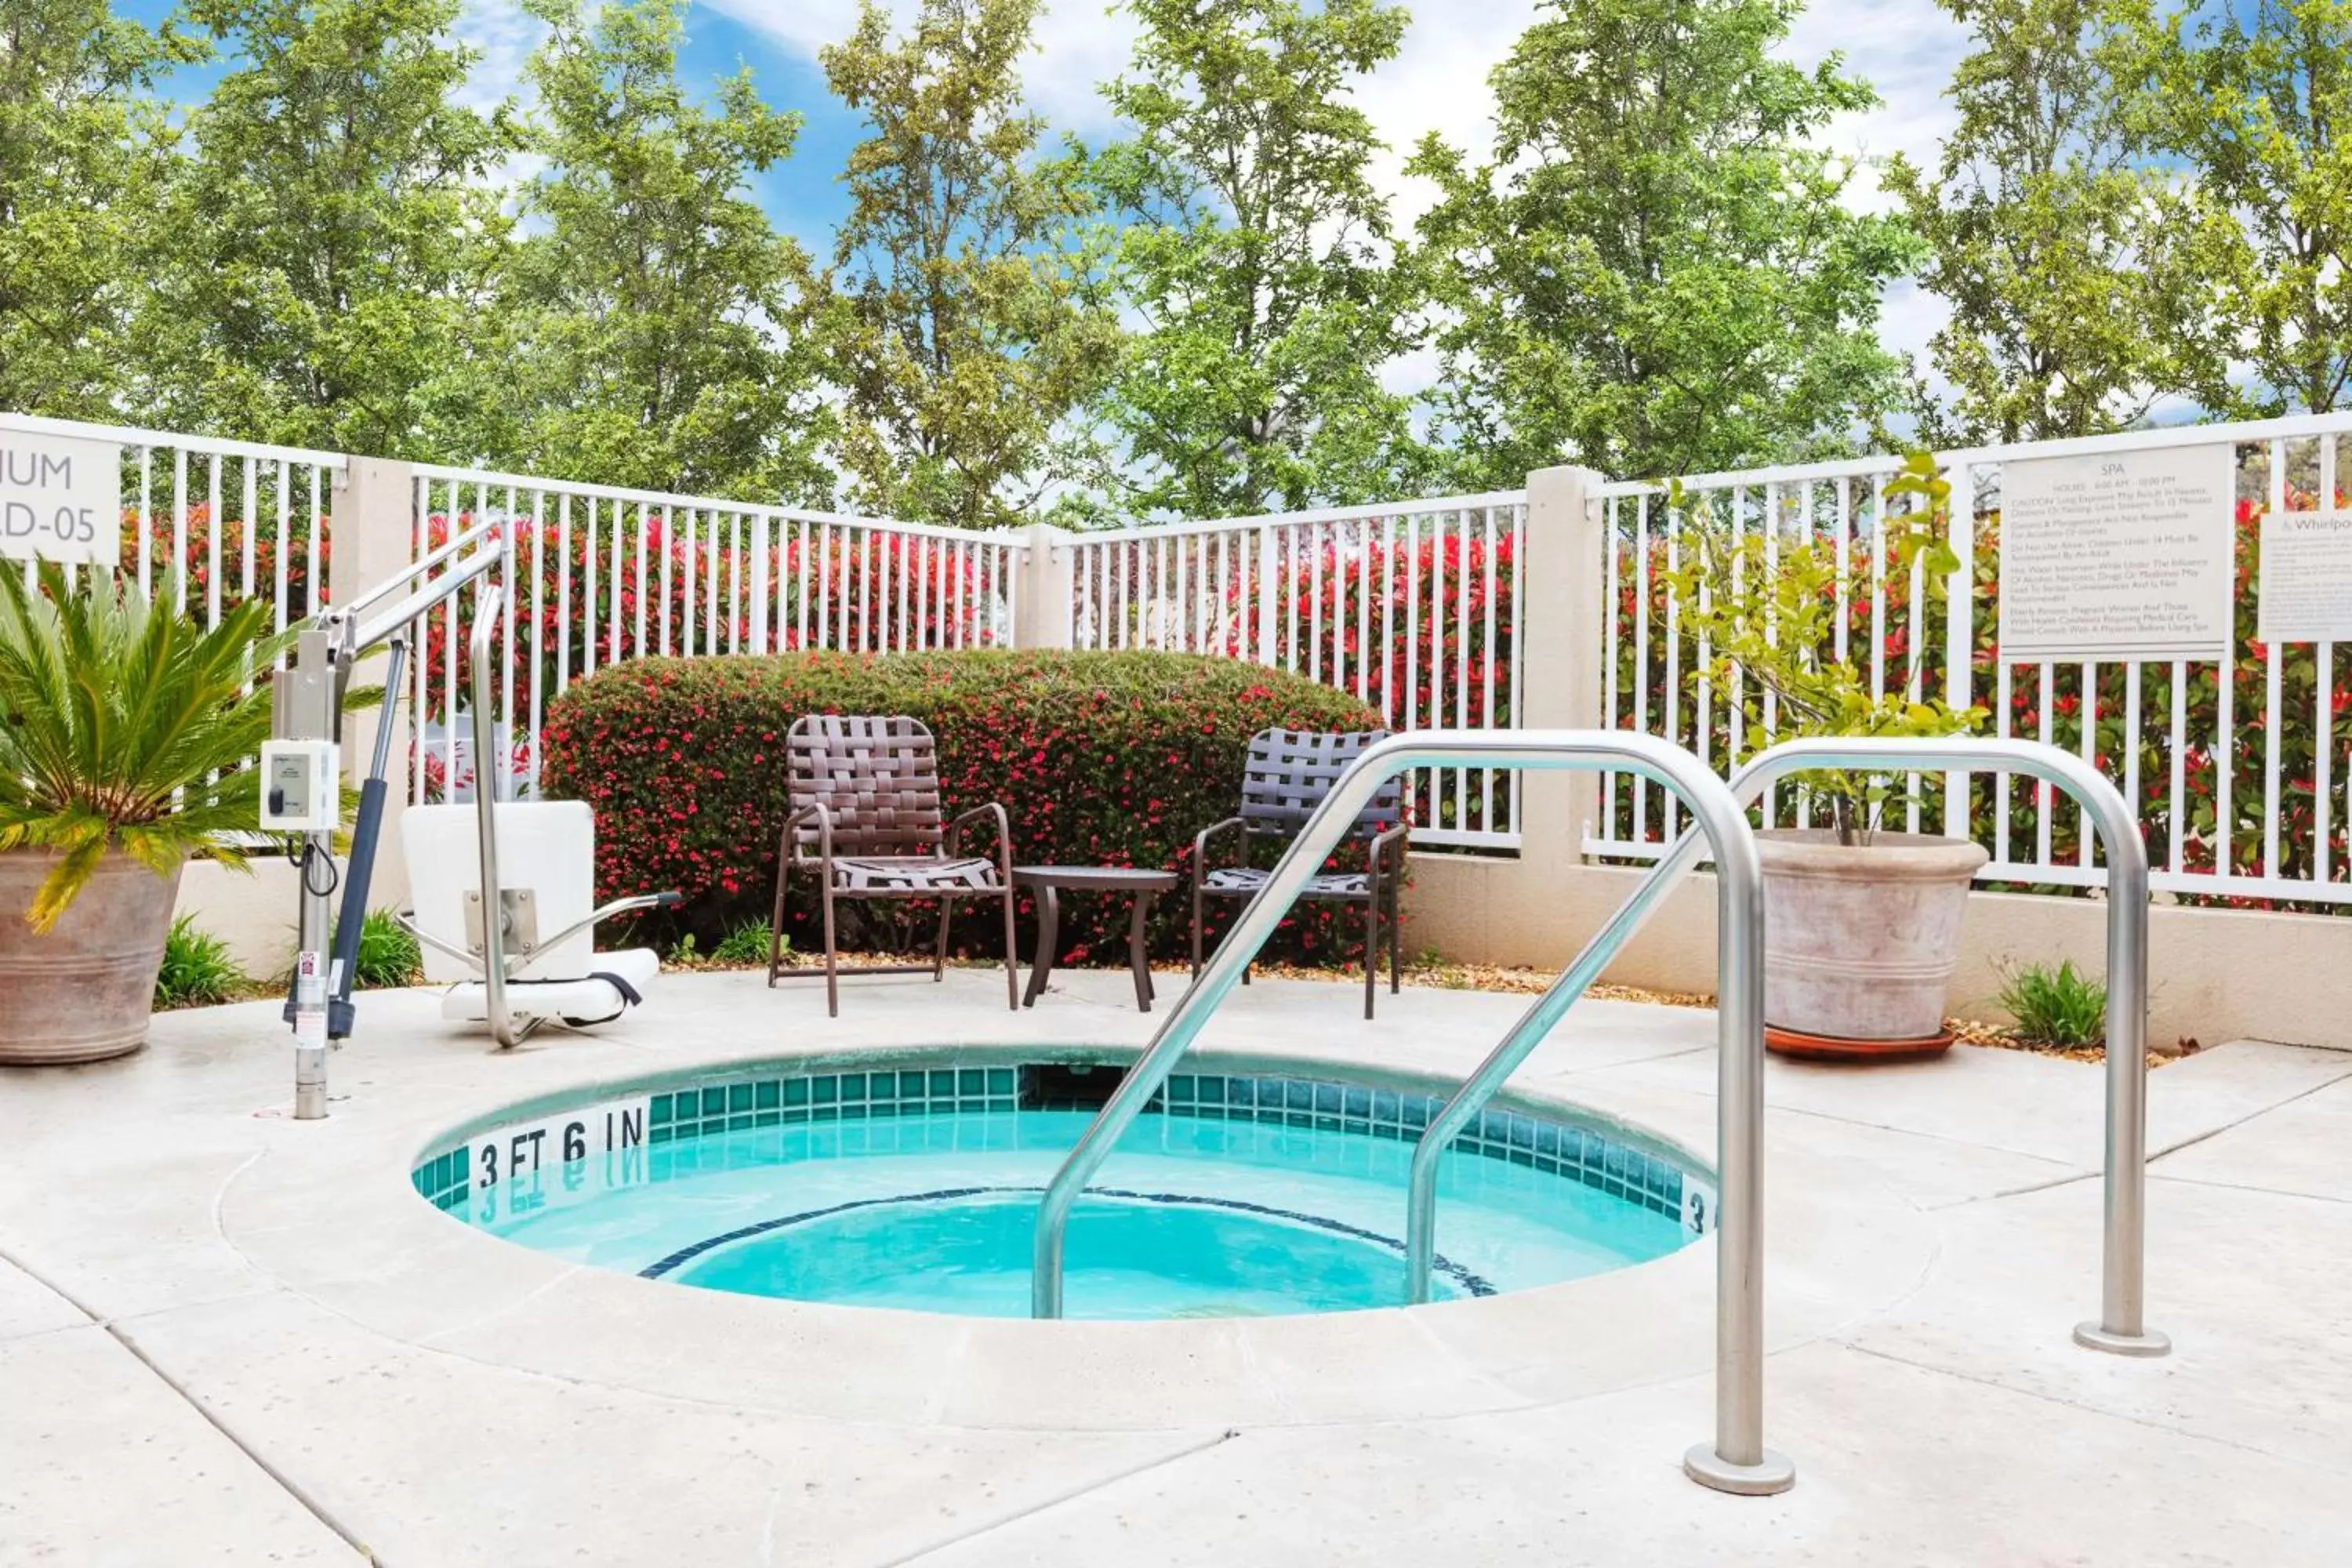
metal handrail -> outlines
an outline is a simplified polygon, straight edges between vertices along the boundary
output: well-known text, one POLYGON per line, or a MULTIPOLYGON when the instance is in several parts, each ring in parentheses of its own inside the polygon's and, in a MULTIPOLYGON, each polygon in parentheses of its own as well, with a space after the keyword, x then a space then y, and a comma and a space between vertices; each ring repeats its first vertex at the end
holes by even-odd
POLYGON ((512 1048, 520 1040, 506 998, 507 971, 504 952, 504 915, 497 851, 495 811, 503 788, 505 770, 494 754, 495 731, 491 716, 491 656, 495 627, 506 604, 504 588, 486 585, 478 599, 470 641, 474 763, 483 939, 482 963, 487 1016, 497 1048, 512 1048))
MULTIPOLYGON (((1823 738, 1787 742, 1759 753, 1737 773, 1728 786, 1744 809, 1789 773, 1840 768, 1890 772, 1965 765, 1963 772, 2014 770, 2054 783, 2081 803, 2105 848, 2108 865, 2106 1187, 2102 1318, 2078 1326, 2074 1337, 2085 1347, 2135 1355, 2163 1355, 2169 1342, 2143 1322, 2147 863, 2145 847, 2129 808, 2109 781, 2078 756, 2036 742, 2010 737, 1950 737, 1927 739, 1823 738)), ((1705 837, 1695 828, 1669 846, 1649 875, 1546 993, 1528 1010, 1428 1127, 1414 1152, 1408 1203, 1408 1300, 1426 1301, 1434 1247, 1436 1178, 1441 1154, 1646 920, 1669 886, 1701 859, 1705 837)))
POLYGON ((1040 1204, 1033 1256, 1033 1315, 1051 1319, 1061 1314, 1065 1231, 1079 1194, 1258 952, 1310 879, 1386 781, 1410 768, 1433 766, 1625 771, 1679 795, 1707 837, 1718 868, 1718 1176, 1717 1398, 1716 1439, 1694 1447, 1684 1461, 1693 1476, 1722 1489, 1759 1494, 1783 1490, 1793 1482, 1793 1467, 1762 1444, 1761 1221, 1762 900, 1760 866, 1745 815, 1726 784, 1689 752, 1654 737, 1622 731, 1427 731, 1392 737, 1368 749, 1334 785, 1051 1181, 1040 1204))

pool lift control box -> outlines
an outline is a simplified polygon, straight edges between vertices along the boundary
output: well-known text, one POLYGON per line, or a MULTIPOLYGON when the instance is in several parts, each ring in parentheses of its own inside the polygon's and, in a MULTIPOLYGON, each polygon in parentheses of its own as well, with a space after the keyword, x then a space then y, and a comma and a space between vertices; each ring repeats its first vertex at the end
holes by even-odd
POLYGON ((262 795, 259 827, 271 832, 332 832, 341 826, 340 750, 334 740, 266 740, 261 750, 262 795))

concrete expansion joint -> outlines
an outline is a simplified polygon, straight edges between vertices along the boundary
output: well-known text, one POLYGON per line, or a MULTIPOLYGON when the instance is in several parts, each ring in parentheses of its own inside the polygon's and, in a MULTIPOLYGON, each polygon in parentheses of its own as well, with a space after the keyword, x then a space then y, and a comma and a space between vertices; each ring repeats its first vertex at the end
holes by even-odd
MULTIPOLYGON (((7 1248, 0 1248, 0 1262, 16 1268, 80 1312, 91 1326, 100 1329, 210 1427, 215 1430, 297 1504, 352 1549, 372 1568, 390 1568, 353 1530, 260 1453, 251 1442, 149 1355, 128 1330, 129 1320, 118 1320, 100 1314, 78 1296, 7 1248)), ((177 1307, 139 1316, 152 1317, 177 1307)))
POLYGON ((948 1535, 886 1562, 882 1568, 901 1568, 1101 1491, 1150 1472, 1181 1463, 1244 1436, 1243 1428, 1228 1427, 1175 1448, 1080 1484, 1029 1505, 948 1535))
POLYGON ((1920 1372, 2022 1396, 2085 1415, 2125 1422, 2136 1426, 2196 1443, 2209 1444, 2263 1458, 2300 1464, 2294 1456, 2188 1427, 2068 1398, 2023 1383, 2011 1383, 1997 1377, 1969 1373, 1948 1366, 1896 1354, 1883 1348, 1843 1341, 1844 1347, 1869 1357, 1920 1372))

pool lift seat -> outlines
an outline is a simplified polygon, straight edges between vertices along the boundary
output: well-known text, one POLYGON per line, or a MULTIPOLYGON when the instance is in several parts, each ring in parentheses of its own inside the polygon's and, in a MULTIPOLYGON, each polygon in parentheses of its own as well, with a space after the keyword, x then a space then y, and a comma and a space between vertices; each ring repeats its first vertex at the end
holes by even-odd
POLYGON ((414 908, 397 917, 419 940, 426 981, 449 985, 441 1004, 445 1020, 489 1024, 501 1047, 511 1044, 551 1018, 579 1027, 614 1021, 645 999, 658 974, 658 957, 647 948, 595 952, 592 931, 598 922, 630 910, 677 904, 676 892, 644 895, 593 906, 594 818, 591 808, 580 802, 500 801, 488 806, 488 825, 478 805, 413 805, 399 820, 414 908), (497 995, 487 983, 481 871, 484 848, 492 850, 491 877, 502 910, 498 942, 506 978, 497 995))

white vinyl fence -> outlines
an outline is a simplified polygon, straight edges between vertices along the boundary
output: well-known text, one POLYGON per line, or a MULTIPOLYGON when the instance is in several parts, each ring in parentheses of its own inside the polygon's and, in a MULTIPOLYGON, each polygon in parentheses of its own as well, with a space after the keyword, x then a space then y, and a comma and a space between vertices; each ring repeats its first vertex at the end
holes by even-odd
MULTIPOLYGON (((408 468, 407 550, 419 552, 482 519, 504 521, 514 607, 501 637, 499 721, 525 782, 535 774, 546 705, 571 683, 620 659, 824 648, 878 651, 1013 645, 1018 629, 1048 645, 1190 651, 1287 669, 1356 695, 1391 730, 1511 728, 1527 708, 1528 683, 1565 678, 1523 666, 1523 617, 1574 614, 1558 581, 1538 594, 1527 575, 1528 494, 1516 491, 1072 535, 1047 529, 987 533, 447 468, 408 468), (1042 550, 1069 565, 1069 602, 1022 605, 1042 550)), ((1835 552, 1835 653, 1860 658, 1877 688, 1986 707, 1991 728, 2077 750, 2113 777, 2143 820, 2159 887, 2188 897, 2352 905, 2351 689, 2328 643, 2265 647, 2254 639, 2253 582, 2263 513, 2341 504, 2352 414, 1942 453, 1960 563, 1939 598, 1916 576, 1890 576, 1882 527, 1895 457, 1689 477, 1683 487, 1772 552, 1810 538, 1835 552), (2021 459, 2215 445, 2229 447, 2236 482, 2237 633, 2228 662, 2004 663, 1997 654, 2000 500, 2007 468, 2021 459)), ((122 573, 210 624, 234 605, 264 596, 281 627, 325 603, 335 572, 332 513, 351 464, 332 453, 0 415, 0 433, 110 441, 121 448, 122 573)), ((1742 707, 1751 696, 1767 742, 1780 716, 1680 626, 1661 576, 1683 563, 1687 525, 1659 483, 1587 483, 1603 613, 1566 640, 1601 654, 1598 708, 1605 724, 1662 735, 1727 771, 1752 747, 1742 707)), ((2041 786, 1958 774, 1919 778, 1887 826, 1970 836, 1992 850, 1986 881, 2042 887, 2095 886, 2104 875, 2074 807, 2041 786)), ((460 717, 472 594, 428 626, 409 675, 420 736, 413 789, 421 800, 467 784, 460 717)), ((1515 847, 1522 826, 1515 774, 1433 769, 1408 780, 1417 844, 1475 849, 1515 847)), ((1656 785, 1605 776, 1582 847, 1601 858, 1654 858, 1683 820, 1656 785)), ((1822 804, 1790 784, 1762 813, 1776 825, 1822 821, 1822 804)))
POLYGON ((163 597, 210 629, 227 610, 260 596, 270 601, 275 630, 302 620, 325 598, 331 569, 329 517, 335 474, 346 462, 341 454, 0 413, 0 444, 11 434, 108 443, 121 447, 121 570, 148 595, 163 597))
MULTIPOLYGON (((1084 649, 1154 648, 1252 659, 1354 693, 1391 730, 1510 728, 1519 699, 1517 562, 1527 510, 1525 492, 1501 492, 1409 502, 1146 527, 1076 536, 1066 546, 1074 559, 1070 643, 1084 649)), ((1405 786, 1419 844, 1506 847, 1517 843, 1517 774, 1486 770, 1420 770, 1405 786)))
MULTIPOLYGON (((1010 645, 1024 543, 1016 534, 976 532, 698 497, 420 465, 415 468, 411 550, 418 555, 486 521, 507 523, 514 600, 499 631, 499 719, 504 731, 517 736, 508 764, 526 784, 536 778, 545 707, 564 688, 610 664, 644 655, 688 657, 814 649, 886 652, 1010 645)), ((423 757, 411 774, 415 799, 465 796, 472 784, 463 707, 470 689, 464 651, 478 590, 467 588, 454 614, 436 613, 422 637, 412 676, 423 757)))
MULTIPOLYGON (((1990 728, 2074 749, 2113 778, 2144 822, 2158 888, 2187 895, 2326 904, 2350 903, 2343 712, 2352 698, 2337 679, 2332 644, 2263 647, 2253 638, 2260 519, 2265 511, 2342 505, 2340 449, 2352 436, 2350 414, 1941 453, 1961 567, 1948 579, 1948 604, 1933 601, 1919 576, 1890 581, 1881 521, 1898 458, 1884 458, 1686 478, 1684 489, 1769 549, 1810 537, 1836 553, 1836 653, 1860 658, 1878 691, 1906 689, 1988 709, 1990 728), (2230 662, 2008 663, 1998 658, 1999 531, 2004 469, 2017 460, 2227 444, 2236 479, 2236 632, 2230 662)), ((1682 565, 1685 525, 1661 485, 1604 482, 1591 491, 1605 543, 1604 710, 1612 726, 1661 734, 1727 771, 1750 751, 1738 675, 1724 689, 1708 675, 1712 651, 1682 631, 1659 574, 1682 565)), ((1984 881, 2035 886, 2099 885, 2104 876, 2075 807, 2045 786, 1959 775, 1919 779, 1888 826, 1972 837, 1991 850, 1984 881)), ((1624 775, 1605 781, 1600 816, 1585 836, 1588 854, 1634 858, 1655 856, 1682 821, 1658 788, 1624 775)), ((1823 824, 1827 810, 1797 789, 1782 789, 1764 813, 1774 825, 1823 824)), ((1778 731, 1768 696, 1758 703, 1767 742, 1778 731)))

